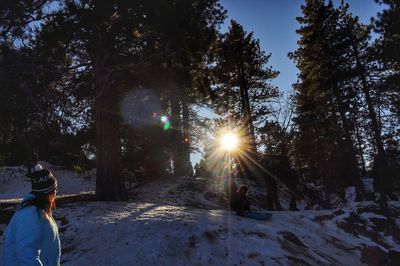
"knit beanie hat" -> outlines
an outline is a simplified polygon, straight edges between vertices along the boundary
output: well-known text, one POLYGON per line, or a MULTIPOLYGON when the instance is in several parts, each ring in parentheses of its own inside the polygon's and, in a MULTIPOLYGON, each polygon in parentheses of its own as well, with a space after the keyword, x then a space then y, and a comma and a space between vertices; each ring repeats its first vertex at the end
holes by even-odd
POLYGON ((45 169, 43 169, 40 165, 36 165, 35 167, 35 171, 32 175, 32 191, 33 193, 46 194, 53 191, 57 188, 57 181, 53 175, 49 170, 45 169))

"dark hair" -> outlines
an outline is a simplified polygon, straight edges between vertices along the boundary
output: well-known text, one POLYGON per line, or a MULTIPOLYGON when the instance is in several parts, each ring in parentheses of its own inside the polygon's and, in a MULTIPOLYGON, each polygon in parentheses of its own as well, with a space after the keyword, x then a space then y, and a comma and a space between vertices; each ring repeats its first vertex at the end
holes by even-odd
POLYGON ((46 194, 40 193, 31 193, 36 196, 35 197, 34 199, 23 201, 21 205, 21 209, 30 206, 36 206, 38 210, 43 210, 46 214, 50 214, 53 208, 54 210, 55 206, 51 201, 49 196, 55 192, 53 191, 46 194))

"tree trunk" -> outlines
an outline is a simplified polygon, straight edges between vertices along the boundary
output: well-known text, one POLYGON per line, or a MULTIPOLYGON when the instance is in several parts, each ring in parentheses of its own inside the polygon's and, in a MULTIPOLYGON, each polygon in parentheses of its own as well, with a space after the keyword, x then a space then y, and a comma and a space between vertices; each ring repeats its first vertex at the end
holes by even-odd
POLYGON ((240 69, 240 78, 239 76, 240 82, 240 89, 241 101, 244 123, 247 133, 249 140, 249 147, 251 151, 252 152, 256 155, 257 150, 256 147, 255 136, 255 132, 253 123, 249 97, 248 92, 248 87, 245 75, 242 69, 240 69))
POLYGON ((240 166, 242 167, 242 171, 245 177, 253 179, 258 173, 257 165, 258 157, 256 144, 255 137, 255 132, 253 123, 251 110, 249 97, 248 92, 248 87, 245 75, 243 69, 239 67, 239 73, 241 102, 243 115, 244 125, 246 131, 246 135, 247 139, 245 140, 244 147, 242 153, 240 157, 240 166))
POLYGON ((183 140, 181 114, 181 109, 179 101, 175 95, 171 99, 171 115, 172 143, 173 143, 172 147, 172 151, 174 168, 174 172, 175 176, 180 176, 185 175, 184 170, 184 144, 183 140))
POLYGON ((281 211, 282 209, 279 198, 278 189, 278 183, 273 179, 269 177, 268 176, 267 185, 267 202, 268 210, 272 211, 277 210, 277 211, 281 211))
POLYGON ((189 120, 190 118, 189 107, 188 103, 184 100, 182 100, 182 111, 183 127, 183 131, 184 149, 183 160, 185 167, 185 175, 187 175, 191 176, 193 173, 193 168, 190 161, 190 131, 189 120))
POLYGON ((377 117, 372 101, 369 90, 369 87, 365 77, 364 70, 363 66, 362 66, 359 58, 357 49, 354 47, 356 62, 356 66, 358 71, 359 71, 362 84, 362 86, 361 86, 367 105, 368 111, 368 115, 371 121, 371 124, 373 133, 377 148, 379 154, 385 157, 385 153, 379 125, 377 117))
POLYGON ((121 153, 119 113, 119 90, 110 85, 111 81, 106 78, 108 73, 105 70, 101 60, 104 53, 99 52, 97 59, 95 71, 95 81, 96 97, 95 101, 96 147, 96 165, 97 169, 96 190, 96 197, 101 200, 113 201, 114 200, 126 200, 126 195, 123 179, 121 171, 121 153))
POLYGON ((245 115, 247 122, 247 127, 249 131, 251 144, 252 144, 252 149, 255 153, 256 156, 257 151, 256 144, 255 131, 253 123, 252 115, 248 93, 248 89, 244 89, 244 95, 246 104, 245 105, 246 108, 245 115))
POLYGON ((378 151, 377 158, 379 173, 378 179, 379 189, 381 193, 382 199, 386 198, 385 187, 392 184, 384 184, 385 178, 383 172, 385 171, 387 164, 386 160, 386 156, 381 135, 381 133, 377 117, 371 97, 368 84, 366 78, 364 68, 360 61, 358 54, 358 50, 356 46, 353 46, 356 63, 356 67, 358 72, 360 76, 362 86, 361 87, 362 91, 364 95, 367 106, 369 119, 370 119, 374 138, 377 150, 378 151))
POLYGON ((345 148, 345 153, 348 155, 349 159, 347 172, 349 176, 348 185, 355 186, 357 189, 357 195, 358 199, 361 199, 361 195, 363 192, 363 187, 358 167, 358 163, 355 149, 353 144, 352 137, 351 133, 353 130, 346 116, 346 108, 343 102, 343 97, 341 93, 335 85, 334 90, 336 95, 338 108, 339 109, 340 119, 343 125, 344 140, 345 148))
POLYGON ((364 157, 364 155, 362 149, 362 143, 359 128, 357 121, 354 121, 354 124, 356 132, 357 143, 360 156, 362 165, 362 174, 365 178, 367 176, 366 163, 364 157))

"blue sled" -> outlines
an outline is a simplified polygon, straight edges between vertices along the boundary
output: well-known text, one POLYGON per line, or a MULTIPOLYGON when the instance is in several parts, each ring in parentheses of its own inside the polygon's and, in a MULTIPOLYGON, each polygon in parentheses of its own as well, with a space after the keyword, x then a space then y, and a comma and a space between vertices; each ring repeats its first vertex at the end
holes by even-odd
POLYGON ((272 213, 260 211, 248 211, 244 213, 244 217, 245 217, 258 220, 267 220, 271 219, 272 215, 272 213))

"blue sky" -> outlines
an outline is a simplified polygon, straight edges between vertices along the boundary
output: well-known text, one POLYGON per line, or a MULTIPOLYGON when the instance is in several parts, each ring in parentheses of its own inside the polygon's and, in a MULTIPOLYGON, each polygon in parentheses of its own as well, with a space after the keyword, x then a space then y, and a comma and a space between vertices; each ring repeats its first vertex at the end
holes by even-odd
MULTIPOLYGON (((221 0, 222 5, 228 10, 228 18, 225 24, 221 29, 224 33, 228 28, 230 19, 234 19, 243 25, 244 29, 248 32, 253 31, 256 38, 260 40, 261 48, 268 53, 272 53, 270 64, 276 70, 280 71, 280 76, 273 82, 278 86, 280 90, 291 90, 291 86, 296 80, 297 70, 294 63, 287 57, 288 52, 296 50, 298 37, 295 31, 299 26, 296 20, 296 16, 301 16, 301 5, 305 1, 299 0, 221 0)), ((362 22, 369 22, 371 17, 375 15, 382 7, 376 4, 374 0, 348 0, 350 7, 350 11, 355 15, 359 16, 362 22)), ((334 0, 334 4, 340 4, 340 0, 334 0)))
MULTIPOLYGON (((281 73, 273 82, 279 89, 287 92, 291 91, 292 84, 296 82, 297 78, 297 69, 292 61, 286 56, 289 52, 294 51, 297 47, 298 36, 295 31, 299 26, 295 18, 302 15, 300 6, 305 2, 302 0, 221 0, 222 4, 228 12, 228 17, 225 23, 221 28, 221 32, 227 32, 229 25, 229 21, 233 19, 240 23, 248 33, 253 31, 256 38, 260 40, 261 49, 268 53, 272 53, 269 65, 281 73)), ((371 0, 347 0, 350 6, 350 10, 354 15, 359 16, 362 22, 366 23, 370 22, 371 17, 376 15, 383 8, 371 0)), ((191 159, 193 165, 200 160, 201 154, 192 154, 191 159)), ((341 0, 334 0, 335 4, 339 5, 341 0)), ((200 114, 209 114, 203 110, 200 114)))

